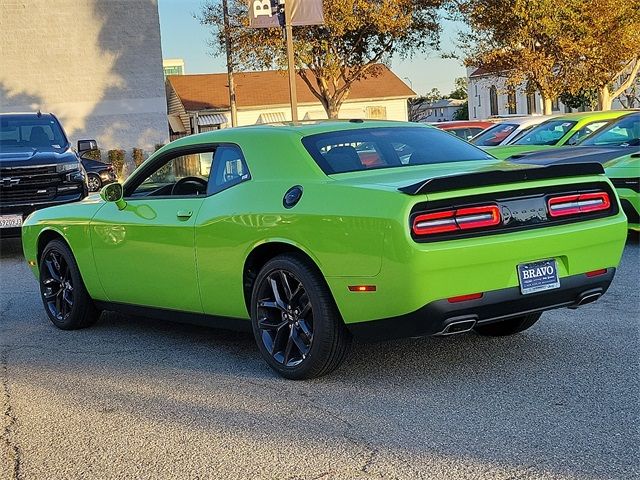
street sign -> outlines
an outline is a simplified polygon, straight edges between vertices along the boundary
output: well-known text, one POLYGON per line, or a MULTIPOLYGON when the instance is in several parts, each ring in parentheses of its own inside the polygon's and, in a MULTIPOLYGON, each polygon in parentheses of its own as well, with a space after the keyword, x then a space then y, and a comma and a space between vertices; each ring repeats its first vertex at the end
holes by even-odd
MULTIPOLYGON (((249 24, 250 28, 270 28, 285 26, 284 17, 285 10, 284 5, 284 0, 248 0, 249 24)), ((324 23, 323 10, 323 4, 322 0, 290 0, 291 18, 289 23, 293 26, 314 25, 319 25, 324 23)))

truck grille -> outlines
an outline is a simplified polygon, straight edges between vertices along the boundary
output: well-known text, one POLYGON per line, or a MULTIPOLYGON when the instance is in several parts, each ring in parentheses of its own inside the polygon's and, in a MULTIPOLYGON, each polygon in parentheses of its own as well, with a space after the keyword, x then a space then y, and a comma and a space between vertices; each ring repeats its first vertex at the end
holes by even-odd
POLYGON ((9 203, 22 203, 46 201, 53 199, 56 195, 57 187, 63 183, 63 174, 57 173, 55 164, 50 166, 22 167, 6 167, 0 168, 0 202, 5 205, 9 203))

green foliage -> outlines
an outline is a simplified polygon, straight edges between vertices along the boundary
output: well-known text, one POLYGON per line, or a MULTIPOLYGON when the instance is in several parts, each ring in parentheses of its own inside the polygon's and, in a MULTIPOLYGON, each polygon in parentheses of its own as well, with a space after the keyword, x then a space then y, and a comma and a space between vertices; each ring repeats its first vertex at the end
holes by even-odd
POLYGON ((119 179, 122 175, 125 159, 125 151, 120 149, 114 149, 108 151, 108 160, 113 166, 117 176, 119 179))
POLYGON ((594 109, 598 103, 598 93, 597 89, 592 89, 586 90, 582 89, 574 93, 566 92, 562 93, 559 97, 563 104, 573 109, 578 109, 582 108, 589 109, 594 109))
POLYGON ((103 160, 102 159, 102 154, 101 150, 97 149, 93 150, 91 150, 86 152, 82 154, 82 158, 99 161, 103 160))
POLYGON ((160 144, 155 144, 154 149, 154 151, 157 151, 165 145, 166 144, 158 143, 160 144))
POLYGON ((468 95, 467 92, 467 77, 459 77, 455 79, 455 89, 449 94, 448 98, 453 99, 462 100, 466 100, 468 95))
POLYGON ((469 120, 468 100, 467 102, 466 100, 454 114, 453 116, 453 120, 469 120))
MULTIPOLYGON (((294 27, 294 44, 297 72, 321 103, 330 119, 336 117, 341 105, 348 96, 352 85, 355 81, 377 74, 377 64, 386 61, 393 55, 408 58, 414 53, 439 48, 440 18, 440 8, 446 0, 386 0, 374 1, 352 0, 323 0, 325 25, 294 27)), ((281 28, 262 28, 258 29, 242 28, 248 25, 247 0, 229 0, 229 14, 232 27, 230 33, 234 67, 249 70, 261 70, 267 68, 286 68, 285 40, 281 28)), ((215 55, 225 55, 225 37, 222 7, 219 1, 207 0, 198 18, 201 23, 211 27, 214 40, 209 43, 215 55)))
POLYGON ((144 161, 144 154, 142 149, 138 148, 133 148, 132 153, 132 158, 136 168, 140 166, 144 161))

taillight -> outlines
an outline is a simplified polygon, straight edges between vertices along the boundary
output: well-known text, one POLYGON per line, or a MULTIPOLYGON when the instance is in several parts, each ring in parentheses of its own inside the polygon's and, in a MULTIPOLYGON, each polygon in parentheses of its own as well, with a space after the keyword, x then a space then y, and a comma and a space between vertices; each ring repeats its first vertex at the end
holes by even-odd
POLYGON ((579 214, 588 213, 597 211, 608 210, 611 205, 608 193, 604 192, 597 192, 593 193, 589 193, 566 195, 557 197, 553 197, 548 200, 548 209, 551 217, 558 217, 579 214))
POLYGON ((501 224, 501 218, 500 209, 495 205, 483 205, 485 206, 470 207, 425 214, 415 216, 412 227, 415 235, 427 235, 473 229, 486 228, 501 224))

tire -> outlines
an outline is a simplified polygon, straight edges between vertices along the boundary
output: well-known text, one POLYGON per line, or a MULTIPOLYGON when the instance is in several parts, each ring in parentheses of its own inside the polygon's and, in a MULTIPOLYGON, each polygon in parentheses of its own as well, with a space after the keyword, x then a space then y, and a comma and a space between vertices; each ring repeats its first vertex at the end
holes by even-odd
POLYGON ((303 257, 295 254, 285 254, 276 257, 267 262, 260 271, 253 286, 251 302, 251 319, 255 339, 261 354, 265 360, 277 373, 286 378, 297 380, 319 377, 336 369, 343 362, 351 342, 351 336, 344 324, 326 283, 320 272, 303 257))
POLYGON ((96 192, 100 190, 102 186, 102 181, 98 175, 92 174, 88 174, 88 182, 87 180, 89 192, 96 192))
POLYGON ((54 239, 47 244, 42 253, 40 263, 40 285, 41 297, 47 314, 52 323, 57 327, 64 330, 69 330, 83 328, 90 326, 97 320, 98 313, 83 283, 75 258, 67 245, 62 240, 54 239))
POLYGON ((508 319, 483 325, 477 325, 473 330, 478 334, 484 336, 491 336, 495 337, 512 335, 523 331, 534 325, 541 317, 542 313, 539 312, 508 319))

